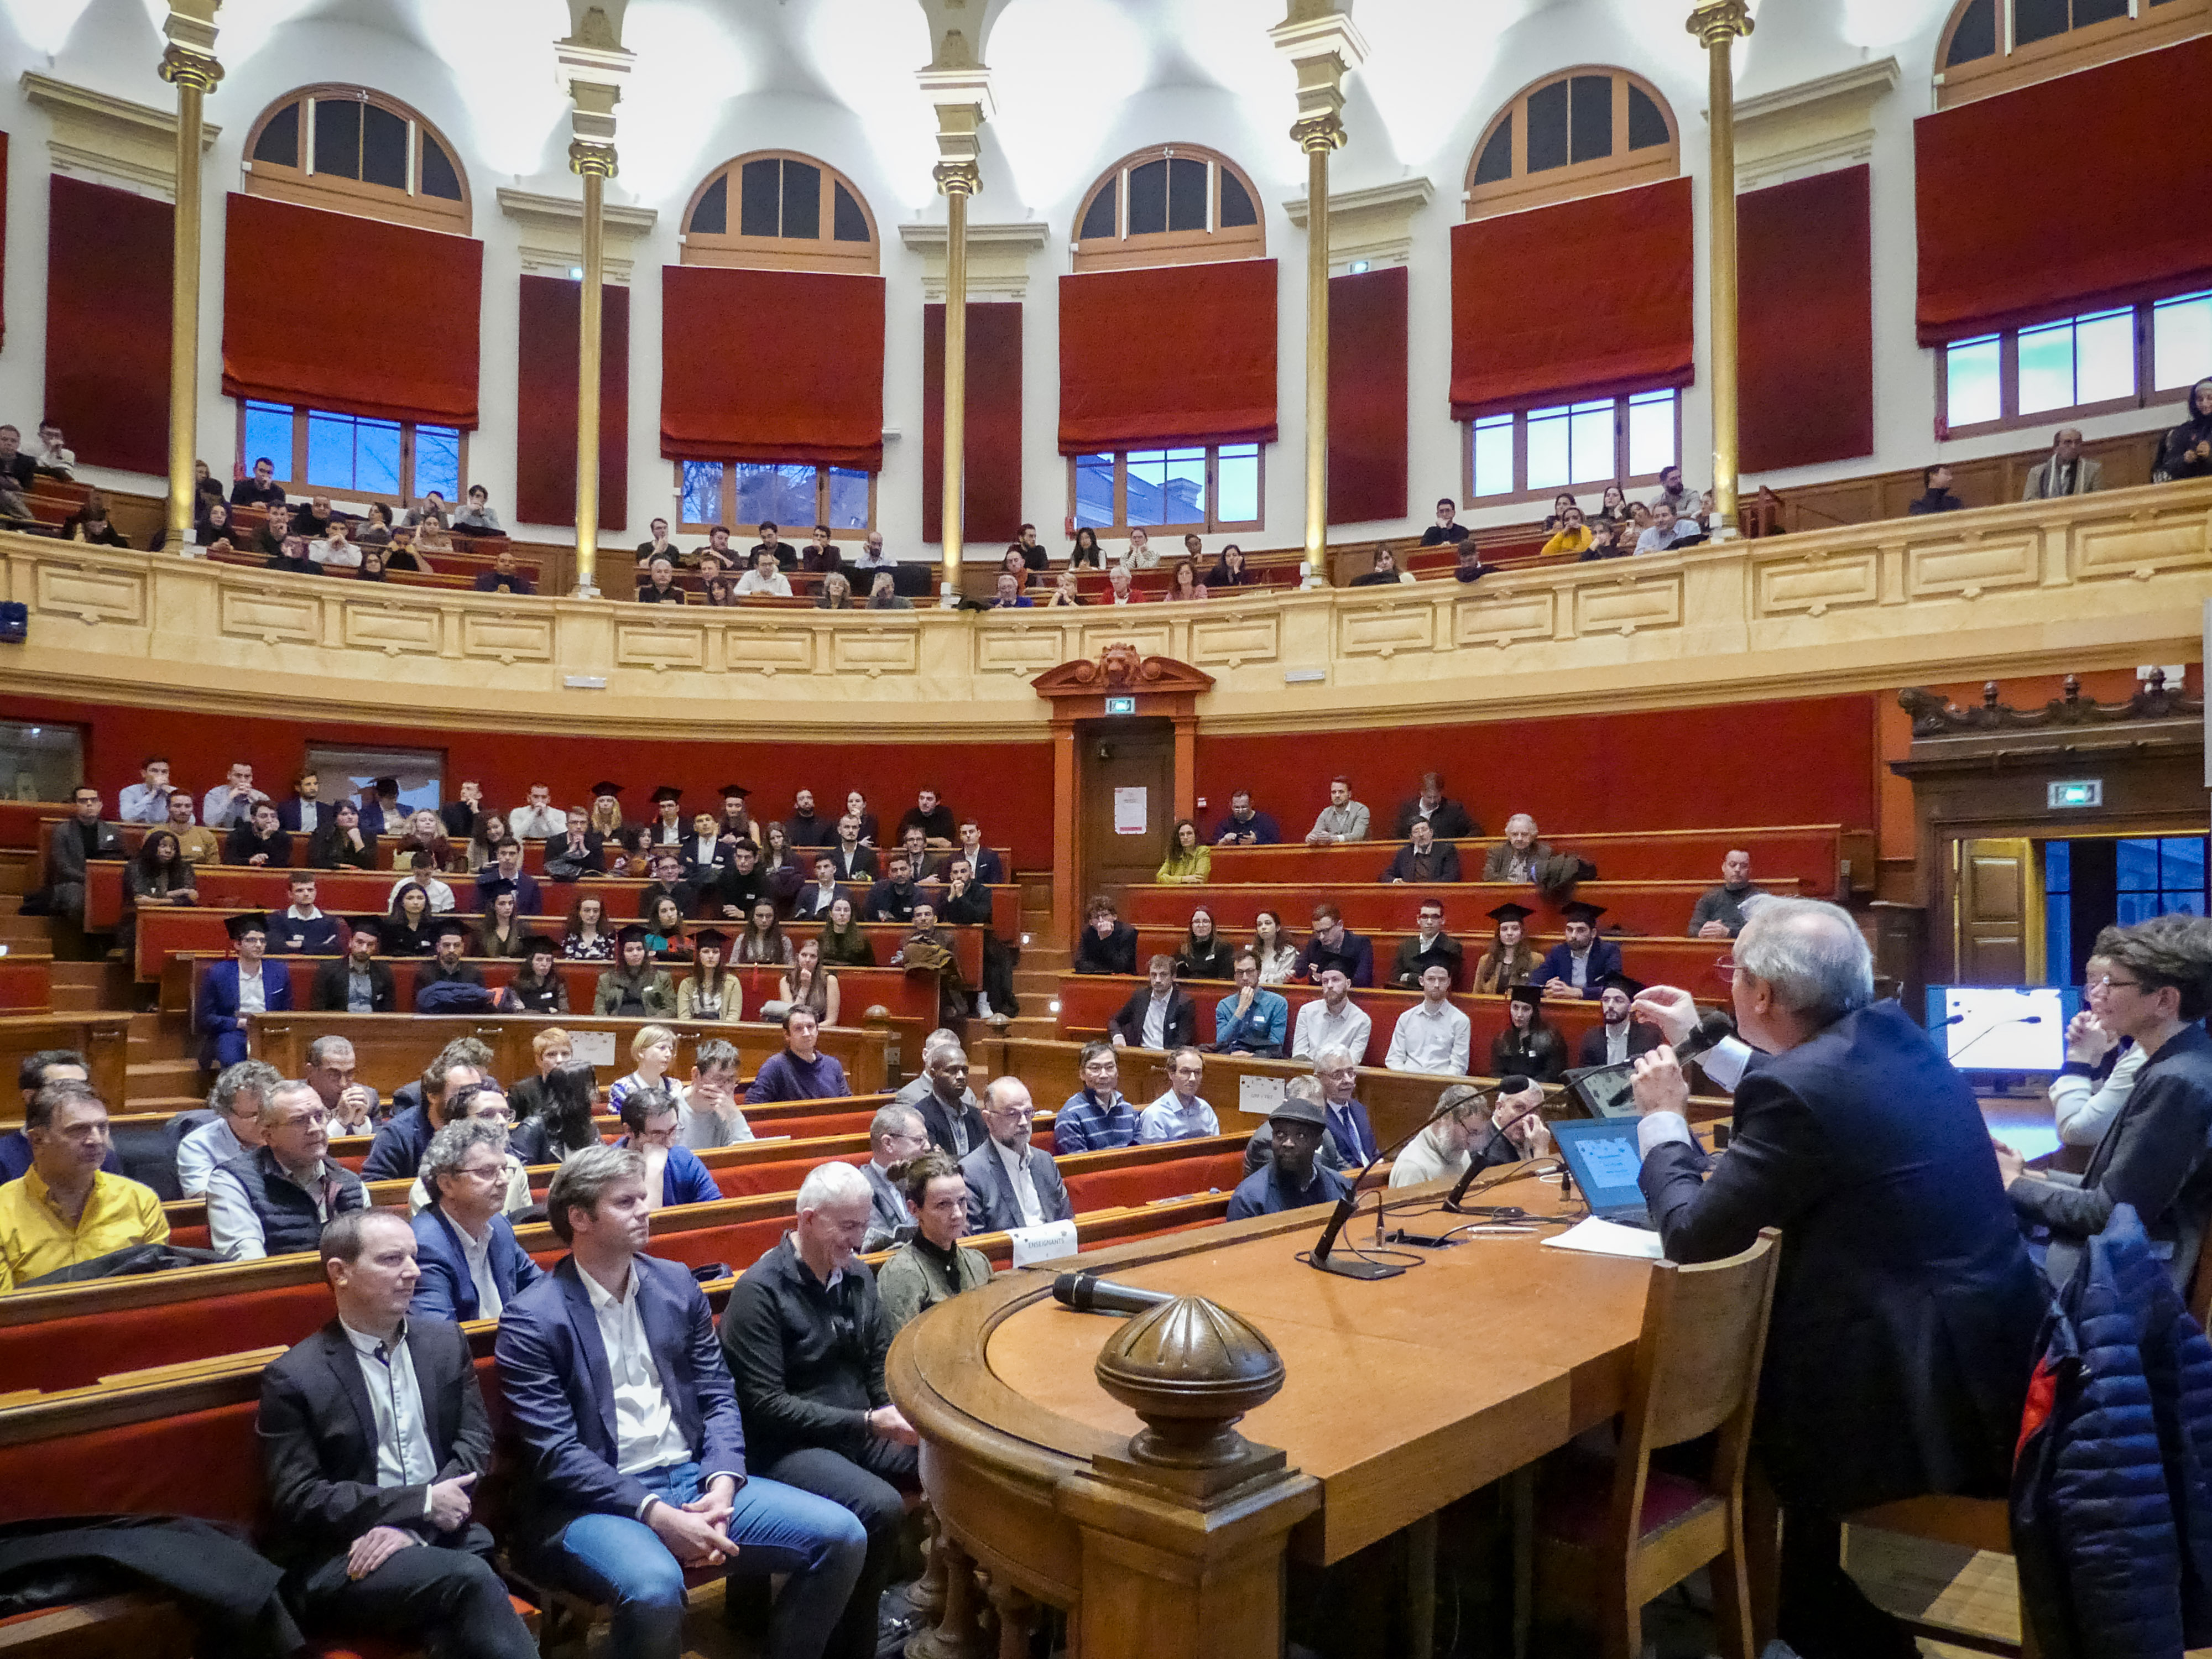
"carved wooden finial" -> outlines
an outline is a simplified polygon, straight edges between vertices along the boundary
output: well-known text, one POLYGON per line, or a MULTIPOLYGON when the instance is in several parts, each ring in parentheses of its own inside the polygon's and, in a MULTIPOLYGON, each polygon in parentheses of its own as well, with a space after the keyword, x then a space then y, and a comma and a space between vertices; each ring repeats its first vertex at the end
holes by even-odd
POLYGON ((2078 676, 2070 673, 2065 677, 2063 684, 2063 701, 2069 705, 2079 704, 2081 684, 2078 676))
POLYGON ((1998 706, 2000 686, 1996 679, 1984 682, 1983 689, 1983 706, 1985 709, 1995 710, 1998 706))
POLYGON ((2166 680, 2165 672, 2162 666, 2154 666, 2147 677, 2148 689, 2154 696, 2161 694, 2165 689, 2166 680))
POLYGON ((1094 1368, 1100 1385, 1109 1395, 1130 1407, 1148 1425, 1129 1442, 1133 1462, 1164 1470, 1195 1472, 1231 1468, 1245 1462, 1253 1449, 1233 1427, 1243 1415, 1273 1396, 1284 1384, 1285 1366, 1272 1343, 1248 1320, 1202 1297, 1185 1297, 1158 1305, 1127 1322, 1103 1348, 1094 1368))

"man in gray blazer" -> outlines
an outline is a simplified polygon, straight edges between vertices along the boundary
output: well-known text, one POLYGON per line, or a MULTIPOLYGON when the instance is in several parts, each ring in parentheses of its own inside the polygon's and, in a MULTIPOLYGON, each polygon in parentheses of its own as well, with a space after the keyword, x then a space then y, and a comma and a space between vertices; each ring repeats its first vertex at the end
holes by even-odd
POLYGON ((86 912, 88 860, 122 860, 128 854, 117 829, 101 819, 103 799, 98 790, 84 785, 74 791, 72 817, 54 826, 50 844, 46 872, 52 915, 64 916, 81 927, 86 912))
POLYGON ((2025 501, 2087 494, 2101 489, 2102 462, 2081 456, 2082 435, 2078 428, 2065 428, 2055 433, 2051 457, 2029 472, 2021 499, 2025 501))
POLYGON ((1052 1158, 1030 1146, 1033 1106, 1028 1089, 1013 1076, 1000 1076, 988 1084, 979 1109, 990 1138, 961 1161, 961 1171, 968 1184, 969 1232, 997 1232, 1072 1218, 1072 1205, 1052 1158))

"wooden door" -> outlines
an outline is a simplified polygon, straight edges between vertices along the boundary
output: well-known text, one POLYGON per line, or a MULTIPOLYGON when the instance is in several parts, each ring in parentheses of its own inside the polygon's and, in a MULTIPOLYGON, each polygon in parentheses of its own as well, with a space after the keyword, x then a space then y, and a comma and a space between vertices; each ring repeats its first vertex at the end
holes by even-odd
POLYGON ((2043 955, 2041 894, 2033 843, 2027 838, 1966 837, 1954 842, 1954 983, 1982 985, 2019 985, 2036 982, 2041 976, 2043 955))
POLYGON ((1151 881, 1165 854, 1173 818, 1174 738, 1171 722, 1163 718, 1080 722, 1076 736, 1079 785, 1077 816, 1080 885, 1075 923, 1080 924, 1082 906, 1102 891, 1119 900, 1122 887, 1151 881))

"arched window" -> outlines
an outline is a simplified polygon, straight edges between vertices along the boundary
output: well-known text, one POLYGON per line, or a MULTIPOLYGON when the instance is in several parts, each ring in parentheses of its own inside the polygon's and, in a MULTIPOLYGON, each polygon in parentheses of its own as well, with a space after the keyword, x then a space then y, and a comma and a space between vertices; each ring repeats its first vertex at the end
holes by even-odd
POLYGON ((2212 18, 2212 0, 1960 0, 1942 37, 1936 56, 1937 106, 1948 107, 2203 33, 2212 18))
POLYGON ((1250 179, 1228 158, 1194 145, 1152 146, 1121 160, 1094 185, 1077 220, 1073 267, 1077 271, 1257 258, 1266 254, 1264 224, 1250 179))
POLYGON ((684 214, 681 261, 684 264, 878 274, 881 248, 874 221, 861 192, 848 179, 815 159, 789 152, 767 151, 738 157, 711 173, 696 192, 684 214))
POLYGON ((453 147, 422 115, 398 101, 362 87, 335 84, 310 87, 289 94, 265 112, 247 137, 245 193, 408 225, 467 235, 472 224, 466 179, 453 147))
POLYGON ((1679 130, 1669 107, 1652 84, 1624 70, 1587 65, 1550 76, 1526 88, 1506 104, 1477 144, 1467 177, 1466 217, 1472 220, 1674 178, 1680 170, 1679 130))

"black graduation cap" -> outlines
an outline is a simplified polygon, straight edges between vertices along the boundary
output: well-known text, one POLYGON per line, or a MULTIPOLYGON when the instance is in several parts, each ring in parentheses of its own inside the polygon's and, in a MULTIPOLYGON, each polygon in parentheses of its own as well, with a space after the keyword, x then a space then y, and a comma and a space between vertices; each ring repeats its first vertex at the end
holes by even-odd
POLYGON ((720 787, 719 793, 725 799, 734 797, 741 799, 749 798, 750 792, 746 787, 735 783, 726 783, 720 787))
POLYGON ((1526 1003, 1533 1007, 1540 1006, 1543 999, 1543 992, 1540 987, 1533 983, 1523 983, 1512 986, 1508 992, 1509 1000, 1526 1003))
POLYGON ((248 932, 258 932, 266 936, 270 931, 268 917, 264 912, 255 911, 240 914, 226 918, 224 924, 228 937, 234 941, 240 940, 248 932))
POLYGON ((659 786, 653 790, 650 799, 656 805, 666 802, 678 802, 682 799, 683 792, 680 788, 670 786, 659 786))
POLYGON ((1607 913, 1607 908, 1576 899, 1560 906, 1563 915, 1571 921, 1580 921, 1595 927, 1598 919, 1607 913))
POLYGON ((490 901, 502 896, 513 895, 517 890, 517 883, 510 878, 501 877, 482 881, 477 884, 478 895, 484 900, 490 901))
POLYGON ((345 919, 348 927, 353 933, 366 933, 374 939, 380 949, 385 944, 383 930, 386 918, 377 915, 359 915, 345 919))
POLYGON ((397 794, 401 787, 396 777, 384 776, 374 780, 374 788, 380 794, 397 794))
POLYGON ((1644 983, 1624 973, 1613 973, 1605 976, 1601 982, 1601 989, 1618 990, 1632 1000, 1647 988, 1644 983))
POLYGON ((561 947, 555 940, 543 935, 527 934, 520 941, 520 955, 525 959, 543 953, 559 957, 561 947))
POLYGON ((618 783, 603 780, 590 786, 590 791, 593 799, 604 797, 619 797, 623 791, 623 786, 618 783))
POLYGON ((620 929, 617 936, 618 946, 635 942, 641 945, 647 943, 649 937, 649 931, 642 923, 630 923, 620 929))
POLYGON ((471 931, 467 923, 456 915, 449 914, 437 918, 430 927, 429 936, 434 942, 448 935, 455 935, 465 939, 471 931))
POLYGON ((1497 922, 1517 921, 1523 922, 1534 913, 1530 908, 1509 901, 1485 913, 1497 922))
POLYGON ((726 952, 731 937, 722 930, 708 927, 698 931, 690 935, 695 949, 715 949, 726 952))

